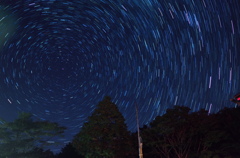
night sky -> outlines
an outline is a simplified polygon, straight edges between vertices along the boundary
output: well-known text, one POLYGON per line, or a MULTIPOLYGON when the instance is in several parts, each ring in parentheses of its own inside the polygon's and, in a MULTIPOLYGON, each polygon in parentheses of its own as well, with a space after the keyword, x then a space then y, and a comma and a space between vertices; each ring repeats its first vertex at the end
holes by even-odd
MULTIPOLYGON (((73 0, 0 0, 0 117, 9 120, 15 119, 19 111, 32 112, 35 118, 55 122, 67 127, 65 137, 57 139, 65 143, 69 142, 78 131, 86 119, 93 111, 96 105, 107 95, 111 97, 125 117, 129 130, 136 131, 135 108, 135 102, 139 108, 141 126, 150 122, 158 115, 164 114, 166 110, 174 105, 182 105, 190 107, 194 111, 204 108, 212 113, 216 112, 225 107, 236 107, 228 100, 240 91, 240 0, 73 0)), ((58 146, 53 151, 58 151, 63 146, 58 146)))

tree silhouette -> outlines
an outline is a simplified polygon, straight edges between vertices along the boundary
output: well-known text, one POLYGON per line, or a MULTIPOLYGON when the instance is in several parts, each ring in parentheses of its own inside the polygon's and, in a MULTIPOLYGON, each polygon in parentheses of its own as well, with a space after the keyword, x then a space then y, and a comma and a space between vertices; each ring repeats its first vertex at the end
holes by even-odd
POLYGON ((72 146, 72 143, 68 143, 64 148, 62 148, 61 152, 55 157, 60 158, 80 158, 84 156, 79 155, 75 148, 72 146))
POLYGON ((95 110, 92 115, 88 119, 88 121, 84 124, 79 133, 75 136, 73 141, 73 145, 81 155, 84 155, 84 157, 92 157, 90 158, 100 157, 119 158, 126 157, 130 148, 129 137, 130 136, 126 126, 124 118, 118 109, 116 105, 112 102, 110 97, 105 97, 97 106, 95 110))
POLYGON ((34 148, 33 150, 26 153, 19 153, 11 155, 12 157, 10 157, 10 158, 14 157, 13 158, 17 157, 18 158, 55 158, 55 157, 52 151, 48 150, 44 151, 43 149, 39 148, 35 147, 37 148, 34 148))
POLYGON ((179 106, 175 106, 174 109, 167 109, 167 112, 162 116, 157 116, 154 121, 153 120, 150 124, 150 129, 144 130, 143 135, 143 140, 147 140, 146 145, 153 149, 152 154, 152 156, 165 157, 178 157, 178 158, 182 157, 186 157, 189 153, 191 145, 191 140, 192 138, 190 136, 191 132, 189 131, 188 114, 190 110, 188 107, 179 106))
MULTIPOLYGON (((30 113, 21 113, 17 119, 12 122, 6 122, 5 120, 1 119, 0 124, 0 157, 19 157, 25 154, 28 154, 37 149, 36 147, 44 148, 46 146, 51 144, 47 143, 54 137, 60 135, 64 132, 65 128, 60 126, 56 123, 52 123, 47 121, 33 121, 32 116, 30 113)), ((51 143, 52 146, 52 141, 51 143)))
POLYGON ((235 158, 239 157, 240 153, 240 123, 240 108, 226 108, 222 110, 215 114, 208 114, 207 110, 202 110, 195 112, 190 113, 190 109, 187 107, 176 106, 172 109, 167 109, 166 113, 162 116, 158 116, 147 126, 142 129, 142 134, 144 146, 144 157, 148 158, 155 158, 159 157, 168 158, 174 157, 179 158, 185 158, 189 157, 194 158, 203 158, 224 157, 235 158))
POLYGON ((240 108, 239 106, 236 108, 225 108, 219 111, 216 115, 216 119, 218 122, 218 130, 223 132, 223 134, 222 138, 219 143, 215 144, 214 148, 212 148, 220 154, 217 154, 221 157, 239 157, 240 153, 240 108))

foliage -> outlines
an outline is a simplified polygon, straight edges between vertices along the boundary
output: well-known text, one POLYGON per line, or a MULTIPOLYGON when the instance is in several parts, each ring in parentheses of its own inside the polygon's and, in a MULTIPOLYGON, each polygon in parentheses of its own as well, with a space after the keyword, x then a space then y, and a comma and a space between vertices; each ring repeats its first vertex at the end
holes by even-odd
POLYGON ((216 118, 218 121, 218 129, 223 132, 224 132, 224 139, 222 139, 222 141, 214 146, 217 151, 220 151, 220 157, 227 157, 225 156, 232 157, 239 157, 240 153, 240 107, 236 108, 225 108, 221 110, 216 114, 216 118))
POLYGON ((112 102, 110 97, 105 97, 97 106, 95 110, 92 115, 88 118, 88 122, 85 123, 79 133, 74 137, 73 144, 77 151, 86 157, 92 157, 90 158, 100 157, 119 158, 126 157, 130 148, 129 137, 130 136, 126 126, 124 118, 118 109, 116 105, 112 102))
POLYGON ((191 134, 189 130, 188 117, 187 117, 190 110, 188 107, 175 106, 174 109, 168 109, 166 113, 162 116, 160 116, 156 117, 154 121, 149 124, 151 128, 144 130, 143 135, 143 139, 149 147, 154 149, 152 152, 152 156, 169 157, 184 157, 188 155, 190 149, 191 143, 191 137, 188 136, 191 134))
POLYGON ((144 157, 160 157, 169 158, 174 157, 181 158, 185 158, 189 157, 194 158, 203 158, 226 157, 233 158, 237 157, 240 153, 240 138, 239 134, 240 132, 240 127, 239 123, 240 119, 240 109, 234 109, 226 108, 215 114, 208 115, 206 110, 201 110, 197 112, 189 113, 190 109, 186 107, 176 106, 172 109, 168 109, 165 114, 161 116, 157 116, 150 124, 150 125, 142 129, 142 133, 144 146, 144 157))
POLYGON ((25 153, 21 153, 10 155, 15 158, 15 157, 20 158, 53 158, 55 157, 52 151, 48 150, 44 151, 43 149, 39 148, 34 148, 33 150, 25 153))
POLYGON ((68 143, 64 148, 62 148, 61 152, 55 157, 60 158, 80 158, 84 156, 79 155, 75 148, 72 146, 72 143, 68 143))
POLYGON ((37 149, 39 149, 35 147, 39 147, 42 148, 48 145, 48 141, 49 141, 54 137, 60 135, 64 132, 65 128, 60 126, 56 123, 52 123, 47 121, 33 121, 32 116, 31 114, 27 113, 21 113, 17 119, 12 122, 6 122, 6 121, 2 119, 1 121, 0 128, 0 156, 3 157, 20 157, 21 155, 28 154, 37 149))
MULTIPOLYGON (((0 120, 0 157, 16 158, 69 158, 79 158, 83 157, 90 158, 96 158, 103 157, 107 158, 138 157, 138 150, 137 133, 130 134, 127 130, 124 118, 118 109, 116 105, 112 102, 110 97, 105 97, 97 106, 95 110, 84 125, 78 134, 74 137, 73 142, 66 145, 58 155, 54 156, 50 150, 42 150, 47 147, 49 141, 55 136, 61 135, 65 128, 58 125, 58 124, 45 121, 34 121, 31 114, 25 113, 20 114, 18 118, 12 122, 7 122, 4 120, 0 120)), ((143 141, 143 153, 145 158, 170 158, 174 157, 179 158, 219 158, 223 157, 230 158, 237 158, 240 154, 240 108, 226 108, 219 111, 218 113, 209 115, 206 110, 200 110, 196 112, 190 112, 190 108, 181 106, 176 106, 172 109, 168 109, 164 115, 156 117, 153 121, 141 128, 141 134, 143 141)))

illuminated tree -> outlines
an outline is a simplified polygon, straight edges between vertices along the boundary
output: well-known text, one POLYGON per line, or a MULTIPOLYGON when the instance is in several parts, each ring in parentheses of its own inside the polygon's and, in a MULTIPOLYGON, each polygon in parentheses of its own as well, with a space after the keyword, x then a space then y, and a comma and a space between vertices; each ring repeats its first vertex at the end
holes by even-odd
POLYGON ((83 126, 80 131, 75 137, 73 141, 73 145, 77 150, 80 154, 87 158, 89 157, 94 158, 101 157, 110 158, 119 158, 126 157, 130 148, 129 145, 129 133, 126 126, 124 118, 118 109, 116 105, 112 102, 110 97, 105 97, 97 106, 95 110, 92 115, 88 119, 88 120, 83 126))

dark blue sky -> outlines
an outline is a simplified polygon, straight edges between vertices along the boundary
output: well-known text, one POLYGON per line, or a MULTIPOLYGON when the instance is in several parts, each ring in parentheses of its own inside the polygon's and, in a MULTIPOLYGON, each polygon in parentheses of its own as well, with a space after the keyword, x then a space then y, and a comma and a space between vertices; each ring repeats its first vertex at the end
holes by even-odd
POLYGON ((74 2, 66 0, 27 0, 21 1, 8 0, 0 2, 0 116, 8 120, 13 120, 19 111, 32 112, 36 118, 56 122, 67 127, 66 136, 59 141, 67 143, 79 131, 82 124, 105 95, 110 95, 125 117, 129 130, 136 131, 135 110, 134 103, 138 103, 140 114, 140 121, 141 125, 148 123, 174 105, 182 105, 187 106, 196 111, 202 108, 216 112, 224 107, 234 107, 235 105, 228 100, 239 91, 240 65, 240 4, 239 0, 188 0, 82 0, 74 2))

